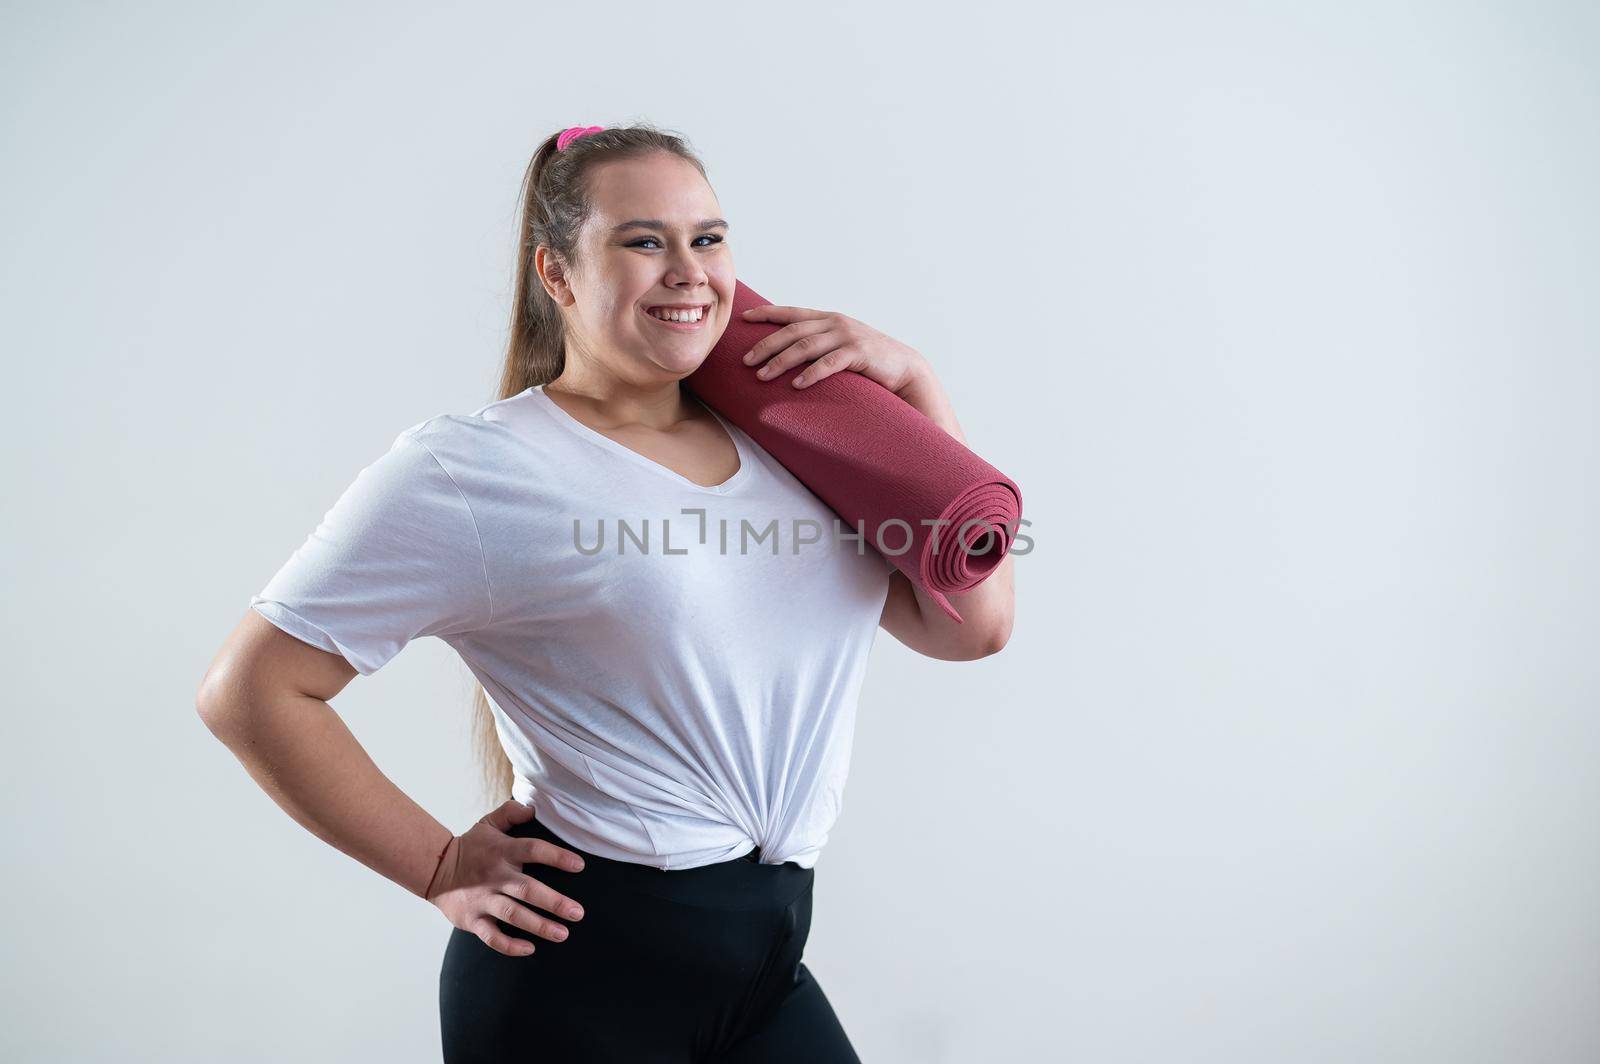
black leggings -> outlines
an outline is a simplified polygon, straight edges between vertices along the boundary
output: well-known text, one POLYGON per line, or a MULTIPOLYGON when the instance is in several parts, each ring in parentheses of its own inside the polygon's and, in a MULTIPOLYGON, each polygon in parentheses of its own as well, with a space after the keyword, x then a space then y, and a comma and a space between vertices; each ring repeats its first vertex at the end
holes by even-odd
POLYGON ((522 870, 583 906, 582 920, 557 919, 570 929, 566 941, 552 941, 497 920, 499 930, 537 946, 530 956, 510 957, 493 950, 470 932, 452 928, 439 979, 444 1064, 497 1064, 508 1061, 570 1064, 861 1064, 825 995, 801 959, 810 928, 814 871, 790 862, 770 866, 747 857, 696 868, 669 871, 593 855, 561 839, 535 818, 512 828, 513 836, 548 840, 583 856, 585 868, 576 873, 533 862, 522 870))

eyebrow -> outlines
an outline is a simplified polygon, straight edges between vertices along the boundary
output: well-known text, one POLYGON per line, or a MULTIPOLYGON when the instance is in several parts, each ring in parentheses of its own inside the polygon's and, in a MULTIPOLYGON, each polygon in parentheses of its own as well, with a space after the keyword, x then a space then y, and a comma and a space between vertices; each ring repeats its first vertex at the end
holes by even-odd
MULTIPOLYGON (((671 226, 659 219, 633 219, 615 225, 611 231, 616 234, 629 229, 636 228, 660 230, 669 230, 671 226)), ((730 228, 729 223, 723 219, 714 218, 701 221, 695 228, 696 232, 717 228, 730 228)))

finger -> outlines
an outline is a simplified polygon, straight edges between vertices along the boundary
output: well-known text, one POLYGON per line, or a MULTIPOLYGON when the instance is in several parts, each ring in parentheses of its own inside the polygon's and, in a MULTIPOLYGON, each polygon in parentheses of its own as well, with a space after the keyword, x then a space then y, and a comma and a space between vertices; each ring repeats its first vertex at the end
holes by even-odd
POLYGON ((580 855, 570 850, 540 839, 529 839, 524 852, 530 855, 525 857, 522 864, 535 863, 548 865, 572 872, 580 872, 584 866, 584 860, 580 855))
POLYGON ((535 813, 534 809, 512 798, 503 803, 484 817, 483 821, 506 833, 514 825, 524 822, 535 813))
POLYGON ((807 387, 839 371, 850 367, 852 360, 846 347, 838 347, 828 352, 807 366, 791 380, 791 386, 799 388, 807 387))
POLYGON ((787 321, 798 320, 797 316, 803 314, 810 315, 820 313, 806 308, 768 304, 764 304, 744 309, 740 314, 747 320, 778 320, 787 321))
POLYGON ((743 360, 747 365, 755 365, 795 341, 798 337, 824 331, 828 328, 828 323, 821 319, 790 324, 761 339, 744 355, 743 360))
POLYGON ((824 332, 805 335, 771 358, 757 370, 758 378, 769 381, 775 380, 798 364, 819 359, 840 345, 840 337, 833 333, 824 332))
POLYGON ((781 322, 790 323, 820 319, 826 320, 834 317, 833 313, 811 308, 768 304, 756 307, 748 308, 740 314, 743 320, 749 322, 781 322))
POLYGON ((504 892, 524 902, 545 910, 553 915, 572 920, 582 920, 584 910, 576 901, 531 876, 524 874, 502 888, 504 892))
POLYGON ((474 934, 488 947, 508 956, 525 956, 536 951, 534 944, 503 932, 486 916, 473 921, 469 929, 474 934))
POLYGON ((568 936, 568 929, 564 924, 536 912, 517 899, 504 893, 493 894, 485 905, 487 913, 505 923, 522 929, 550 941, 564 941, 568 936))

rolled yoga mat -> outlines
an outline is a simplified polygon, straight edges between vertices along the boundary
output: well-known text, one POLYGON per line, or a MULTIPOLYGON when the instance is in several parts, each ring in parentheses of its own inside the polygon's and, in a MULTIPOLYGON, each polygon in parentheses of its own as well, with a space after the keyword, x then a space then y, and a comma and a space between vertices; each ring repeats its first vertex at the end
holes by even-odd
POLYGON ((759 341, 783 325, 742 319, 745 309, 771 303, 737 280, 731 318, 724 334, 701 365, 683 381, 697 397, 756 441, 853 529, 957 622, 963 621, 946 596, 974 588, 989 575, 1008 553, 1021 517, 1021 492, 1015 483, 890 390, 854 371, 841 371, 799 390, 789 382, 810 362, 803 362, 777 377, 763 380, 741 358, 759 341))

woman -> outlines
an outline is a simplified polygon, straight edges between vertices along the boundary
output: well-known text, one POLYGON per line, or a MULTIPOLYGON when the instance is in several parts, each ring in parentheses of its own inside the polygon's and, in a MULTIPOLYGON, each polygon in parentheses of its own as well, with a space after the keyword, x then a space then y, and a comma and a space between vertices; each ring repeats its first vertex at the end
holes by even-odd
MULTIPOLYGON (((736 280, 728 229, 702 166, 681 139, 647 126, 607 129, 571 127, 541 145, 527 171, 511 340, 497 400, 469 414, 440 414, 402 432, 388 452, 362 471, 306 541, 257 596, 211 667, 197 697, 201 716, 277 802, 310 831, 435 905, 453 925, 439 984, 446 1061, 857 1061, 853 1048, 801 956, 810 925, 814 865, 840 807, 860 682, 878 626, 929 657, 965 661, 997 651, 1008 639, 1013 601, 1009 558, 978 588, 951 597, 965 621, 958 625, 876 552, 832 536, 739 548, 741 528, 837 526, 830 511, 745 433, 680 389, 729 324, 736 280), (421 635, 444 638, 473 672, 511 799, 457 837, 386 779, 327 704, 357 674, 368 675, 421 635)), ((776 388, 801 387, 846 368, 874 379, 961 439, 950 403, 918 352, 841 314, 767 306, 750 317, 783 324, 752 351, 748 370, 776 388)))

